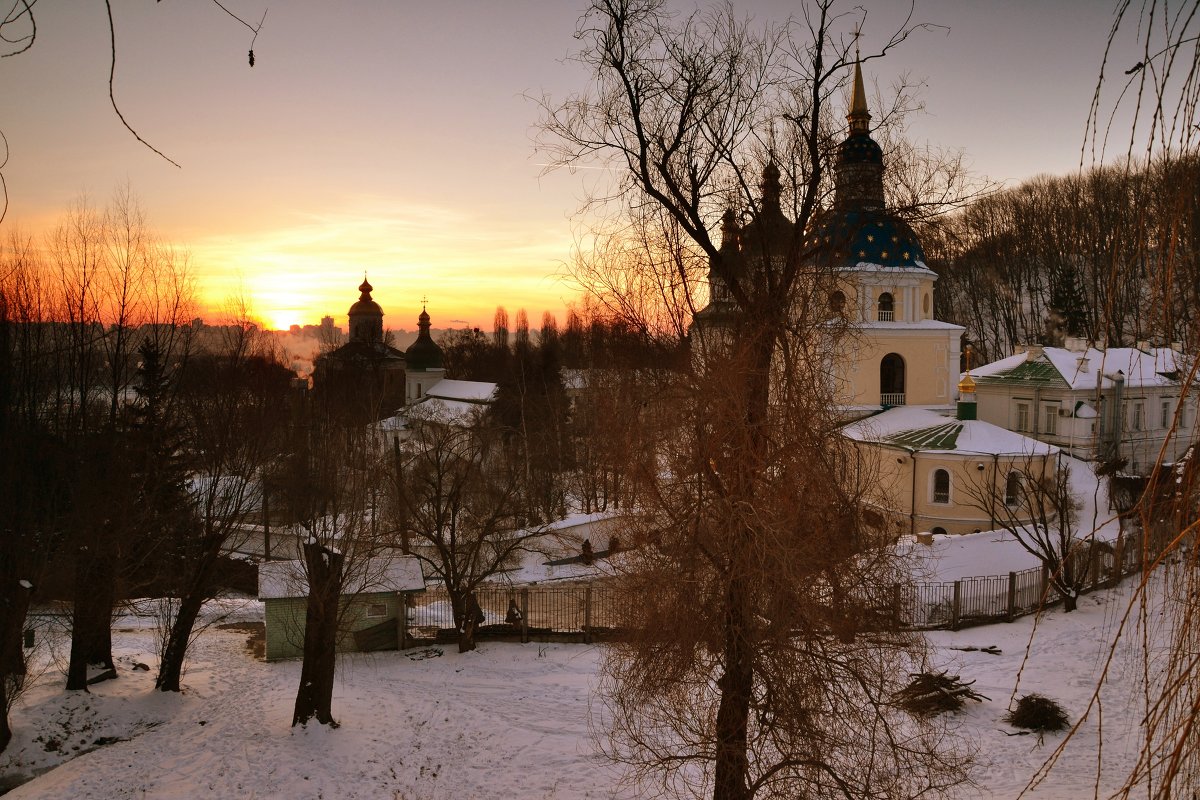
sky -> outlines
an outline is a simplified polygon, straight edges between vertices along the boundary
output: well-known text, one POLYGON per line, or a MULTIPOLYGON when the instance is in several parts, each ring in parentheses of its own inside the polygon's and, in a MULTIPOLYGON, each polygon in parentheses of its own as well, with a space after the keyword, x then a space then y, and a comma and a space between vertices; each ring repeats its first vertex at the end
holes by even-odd
MULTIPOLYGON (((534 151, 539 96, 561 99, 586 87, 588 75, 568 58, 584 0, 356 0, 334 4, 323 0, 224 0, 225 6, 253 24, 268 12, 254 46, 256 66, 246 64, 252 33, 212 2, 113 3, 116 38, 115 94, 124 116, 143 137, 182 166, 177 168, 147 149, 122 127, 108 100, 109 45, 104 3, 78 1, 36 4, 37 40, 29 52, 0 61, 0 125, 10 152, 3 170, 10 204, 0 232, 42 237, 81 197, 102 208, 122 185, 132 187, 157 234, 188 252, 207 318, 233 297, 243 297, 270 328, 316 322, 327 313, 341 326, 366 271, 390 328, 413 328, 425 300, 436 327, 490 326, 496 306, 527 309, 534 324, 546 310, 562 318, 577 290, 561 276, 584 220, 578 215, 590 177, 583 172, 545 172, 545 156, 534 151)), ((925 112, 911 119, 907 135, 919 144, 963 150, 976 173, 1012 185, 1040 173, 1065 174, 1079 168, 1087 114, 1114 9, 1107 0, 917 0, 914 18, 944 27, 919 32, 885 59, 869 62, 866 76, 884 89, 903 73, 924 81, 925 112)), ((864 52, 900 22, 906 3, 865 2, 864 52)), ((781 0, 733 0, 736 10, 765 22, 783 20, 798 4, 781 0)), ((1115 64, 1139 60, 1131 51, 1116 55, 1115 64)))

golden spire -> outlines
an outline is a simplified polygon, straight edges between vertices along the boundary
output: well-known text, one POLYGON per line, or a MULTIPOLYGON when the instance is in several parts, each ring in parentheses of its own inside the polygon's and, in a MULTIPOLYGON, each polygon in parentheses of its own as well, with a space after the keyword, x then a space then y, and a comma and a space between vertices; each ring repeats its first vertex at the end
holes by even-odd
POLYGON ((847 117, 851 135, 861 133, 865 134, 869 133, 870 114, 868 110, 863 79, 861 69, 861 56, 859 50, 859 40, 862 31, 857 27, 854 33, 855 49, 855 57, 854 79, 850 109, 847 117))

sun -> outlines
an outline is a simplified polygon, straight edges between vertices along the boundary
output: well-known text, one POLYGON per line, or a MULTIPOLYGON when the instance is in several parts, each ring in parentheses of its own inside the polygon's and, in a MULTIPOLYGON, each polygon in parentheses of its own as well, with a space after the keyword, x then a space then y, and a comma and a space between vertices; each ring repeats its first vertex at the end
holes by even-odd
POLYGON ((305 323, 302 309, 292 308, 280 308, 278 309, 263 309, 263 316, 266 323, 271 330, 287 331, 292 325, 301 325, 305 323))

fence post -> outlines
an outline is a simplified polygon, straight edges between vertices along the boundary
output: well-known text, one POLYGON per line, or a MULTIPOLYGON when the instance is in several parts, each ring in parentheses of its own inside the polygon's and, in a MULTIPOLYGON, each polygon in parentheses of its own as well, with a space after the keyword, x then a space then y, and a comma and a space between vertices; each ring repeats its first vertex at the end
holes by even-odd
POLYGON ((521 643, 528 643, 529 639, 529 590, 527 586, 521 589, 521 643))
POLYGON ((901 624, 901 588, 899 583, 892 585, 891 594, 892 624, 893 629, 899 628, 901 624))
POLYGON ((1113 567, 1110 571, 1109 580, 1109 584, 1110 588, 1117 586, 1121 579, 1124 573, 1124 536, 1123 531, 1119 533, 1114 546, 1113 559, 1113 567))
POLYGON ((1088 567, 1089 573, 1089 580, 1091 591, 1099 588, 1101 584, 1100 567, 1100 549, 1093 540, 1089 548, 1089 563, 1088 567))
POLYGON ((955 580, 953 587, 952 614, 951 625, 951 630, 958 630, 960 621, 961 609, 961 580, 955 580))
POLYGON ((585 643, 592 643, 592 635, 591 631, 592 625, 592 603, 593 591, 590 585, 585 589, 584 630, 584 639, 585 643))
POLYGON ((398 650, 405 650, 408 636, 408 601, 409 595, 405 593, 400 593, 398 605, 399 606, 398 621, 398 650))
POLYGON ((1008 576, 1007 603, 1006 622, 1011 622, 1015 619, 1016 613, 1016 582, 1017 580, 1015 571, 1009 571, 1008 576))
POLYGON ((1050 600, 1049 596, 1050 570, 1047 564, 1043 562, 1041 576, 1041 585, 1040 589, 1041 595, 1040 604, 1044 605, 1050 600))

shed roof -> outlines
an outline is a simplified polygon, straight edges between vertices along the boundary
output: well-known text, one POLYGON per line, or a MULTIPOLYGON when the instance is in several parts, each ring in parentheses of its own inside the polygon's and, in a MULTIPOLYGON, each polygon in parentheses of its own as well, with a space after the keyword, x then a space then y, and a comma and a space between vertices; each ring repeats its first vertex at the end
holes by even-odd
POLYGON ((1188 356, 1169 348, 1110 348, 1103 350, 1092 347, 1079 351, 1055 347, 1045 347, 1041 354, 1031 358, 1025 351, 973 369, 971 373, 980 385, 1006 383, 1035 384, 1080 390, 1108 389, 1112 387, 1117 373, 1122 373, 1126 388, 1144 388, 1160 386, 1179 386, 1179 374, 1190 367, 1188 356))
MULTIPOLYGON (((378 592, 406 592, 421 591, 426 588, 419 560, 412 556, 371 558, 347 578, 344 594, 356 594, 378 592)), ((307 596, 308 588, 303 561, 297 560, 264 562, 258 566, 259 599, 299 598, 307 596)))

